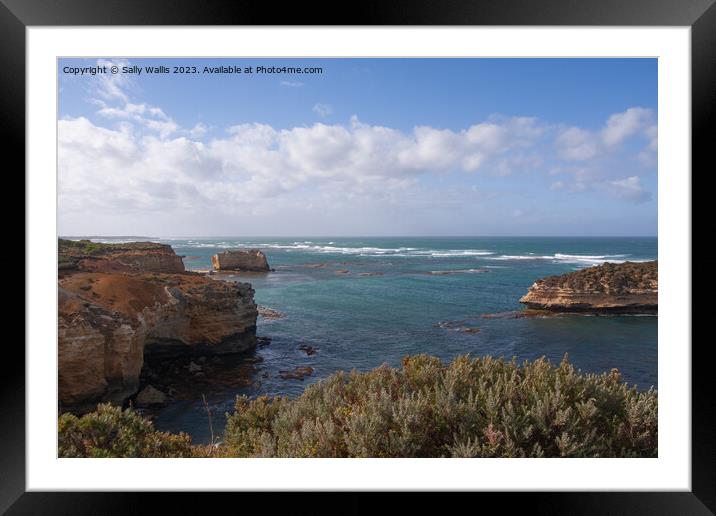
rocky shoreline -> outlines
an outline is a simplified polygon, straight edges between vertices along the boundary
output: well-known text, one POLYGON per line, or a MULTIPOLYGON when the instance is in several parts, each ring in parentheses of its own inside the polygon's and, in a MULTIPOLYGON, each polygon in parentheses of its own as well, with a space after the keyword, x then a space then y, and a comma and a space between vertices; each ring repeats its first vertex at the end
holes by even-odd
POLYGON ((557 276, 550 276, 536 281, 520 300, 528 309, 555 312, 605 313, 622 314, 658 314, 658 265, 657 261, 641 262, 608 263, 557 276))
POLYGON ((190 401, 199 398, 200 394, 213 395, 217 393, 232 391, 259 382, 259 368, 263 358, 253 353, 243 353, 239 354, 176 357, 171 360, 162 360, 155 357, 147 357, 141 371, 139 391, 137 395, 128 399, 134 406, 144 408, 162 406, 178 400, 190 401), (155 391, 164 396, 163 403, 146 403, 141 396, 146 391, 155 391))
POLYGON ((248 283, 221 281, 185 270, 181 257, 176 255, 171 246, 153 243, 101 244, 85 241, 60 240, 58 246, 58 348, 59 402, 61 410, 80 412, 93 409, 100 401, 121 405, 139 391, 141 372, 146 358, 166 361, 204 356, 229 355, 250 351, 256 347, 256 324, 258 312, 252 287, 248 283))
MULTIPOLYGON (((174 401, 196 398, 198 392, 226 391, 255 382, 261 357, 250 352, 269 343, 270 339, 256 336, 257 318, 265 323, 284 318, 286 314, 272 308, 255 304, 253 286, 236 280, 234 273, 255 274, 271 270, 264 254, 258 250, 236 251, 215 254, 214 269, 200 273, 185 270, 182 258, 175 253, 171 246, 148 242, 108 244, 60 239, 58 263, 59 369, 59 403, 61 411, 81 413, 94 409, 98 403, 155 407, 174 401)), ((480 315, 467 319, 437 322, 435 326, 447 331, 473 335, 480 340, 479 319, 511 319, 552 317, 567 314, 657 314, 658 268, 655 262, 607 264, 562 275, 538 279, 520 300, 526 306, 524 310, 480 315)), ((285 380, 302 380, 313 373, 313 367, 302 366, 292 369, 280 369, 278 376, 285 380)), ((313 356, 318 349, 306 343, 297 348, 307 356, 313 356)), ((464 269, 456 272, 484 272, 488 269, 464 269)), ((335 273, 348 274, 348 269, 338 269, 335 273)), ((455 272, 431 271, 430 275, 455 272)))

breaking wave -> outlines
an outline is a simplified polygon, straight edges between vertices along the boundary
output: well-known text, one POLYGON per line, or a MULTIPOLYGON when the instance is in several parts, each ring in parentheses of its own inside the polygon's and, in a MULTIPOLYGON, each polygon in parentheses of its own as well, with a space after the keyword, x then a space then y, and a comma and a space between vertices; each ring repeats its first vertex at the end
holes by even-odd
POLYGON ((533 260, 551 261, 555 263, 566 263, 582 265, 599 265, 607 262, 614 263, 622 263, 627 261, 638 262, 644 262, 650 260, 640 259, 626 259, 631 255, 625 254, 599 255, 579 255, 559 253, 551 255, 536 255, 532 254, 522 255, 502 255, 490 257, 486 259, 502 261, 533 260))
POLYGON ((332 241, 325 245, 307 241, 297 241, 290 243, 270 242, 208 241, 188 240, 179 245, 188 248, 237 249, 252 248, 271 249, 315 253, 372 256, 434 257, 438 258, 447 257, 469 257, 490 256, 495 252, 478 249, 449 249, 445 250, 435 249, 428 249, 413 247, 400 247, 388 248, 368 246, 340 246, 332 241))

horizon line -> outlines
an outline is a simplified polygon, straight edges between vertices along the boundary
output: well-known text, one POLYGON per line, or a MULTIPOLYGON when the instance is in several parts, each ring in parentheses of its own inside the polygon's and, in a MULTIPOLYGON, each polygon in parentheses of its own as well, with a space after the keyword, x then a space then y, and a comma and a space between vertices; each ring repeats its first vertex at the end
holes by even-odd
POLYGON ((208 239, 231 238, 235 239, 238 238, 658 238, 658 235, 512 235, 508 234, 502 235, 477 235, 465 234, 463 235, 252 235, 189 235, 167 236, 117 235, 57 235, 57 238, 63 238, 67 239, 76 238, 131 238, 154 239, 178 239, 199 238, 208 239))

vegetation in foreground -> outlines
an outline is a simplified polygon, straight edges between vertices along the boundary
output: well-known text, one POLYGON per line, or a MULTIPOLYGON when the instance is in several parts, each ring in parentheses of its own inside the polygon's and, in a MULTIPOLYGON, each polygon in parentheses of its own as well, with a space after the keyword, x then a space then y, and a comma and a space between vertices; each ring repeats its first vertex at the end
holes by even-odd
POLYGON ((201 456, 201 447, 192 445, 190 436, 184 433, 174 434, 156 431, 151 422, 130 409, 125 410, 108 404, 100 404, 95 411, 80 417, 67 413, 61 415, 58 422, 59 457, 91 457, 96 458, 119 457, 184 457, 201 456))
POLYGON ((549 287, 566 288, 581 292, 594 292, 614 294, 622 294, 637 291, 657 289, 658 283, 658 264, 656 260, 647 262, 635 262, 613 263, 607 262, 601 265, 586 268, 565 274, 549 276, 537 282, 549 287))
POLYGON ((301 396, 293 400, 283 397, 237 398, 235 410, 228 418, 223 441, 217 446, 192 446, 186 434, 174 435, 155 431, 150 423, 131 411, 101 405, 97 411, 79 418, 68 414, 61 416, 59 428, 60 456, 113 457, 177 457, 200 456, 246 457, 657 457, 657 392, 653 389, 641 392, 623 382, 617 370, 597 375, 578 372, 565 358, 557 367, 544 359, 521 363, 490 358, 457 357, 448 365, 429 355, 406 356, 401 369, 383 366, 366 373, 337 373, 307 388, 301 396))

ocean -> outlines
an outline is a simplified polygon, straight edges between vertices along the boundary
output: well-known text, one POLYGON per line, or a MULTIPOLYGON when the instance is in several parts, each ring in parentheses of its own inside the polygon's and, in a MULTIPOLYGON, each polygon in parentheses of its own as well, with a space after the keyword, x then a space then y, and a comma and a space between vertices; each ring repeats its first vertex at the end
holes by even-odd
MULTIPOLYGON (((214 432, 221 434, 225 412, 231 412, 236 394, 298 396, 306 386, 339 370, 368 370, 384 364, 399 366, 404 356, 425 352, 447 361, 460 354, 501 356, 521 360, 544 356, 556 363, 565 355, 581 371, 598 373, 617 368, 625 380, 643 390, 657 385, 657 317, 620 315, 598 316, 573 315, 541 318, 481 317, 485 315, 522 310, 519 299, 536 279, 607 262, 642 261, 657 259, 657 239, 648 237, 610 238, 524 237, 344 238, 246 238, 222 237, 152 239, 172 246, 190 271, 210 269, 212 253, 231 248, 262 248, 275 272, 264 274, 238 274, 235 279, 252 283, 257 304, 282 312, 284 317, 271 320, 259 318, 256 335, 272 339, 269 345, 258 347, 252 357, 251 378, 241 387, 206 394, 213 417, 214 432), (303 380, 282 378, 278 373, 298 366, 311 366, 314 373, 303 380), (316 352, 309 356, 300 346, 312 346, 316 352)), ((157 412, 154 424, 161 430, 188 432, 197 443, 210 441, 206 412, 200 394, 196 400, 177 402, 157 412)), ((118 239, 100 239, 109 243, 118 239)))

